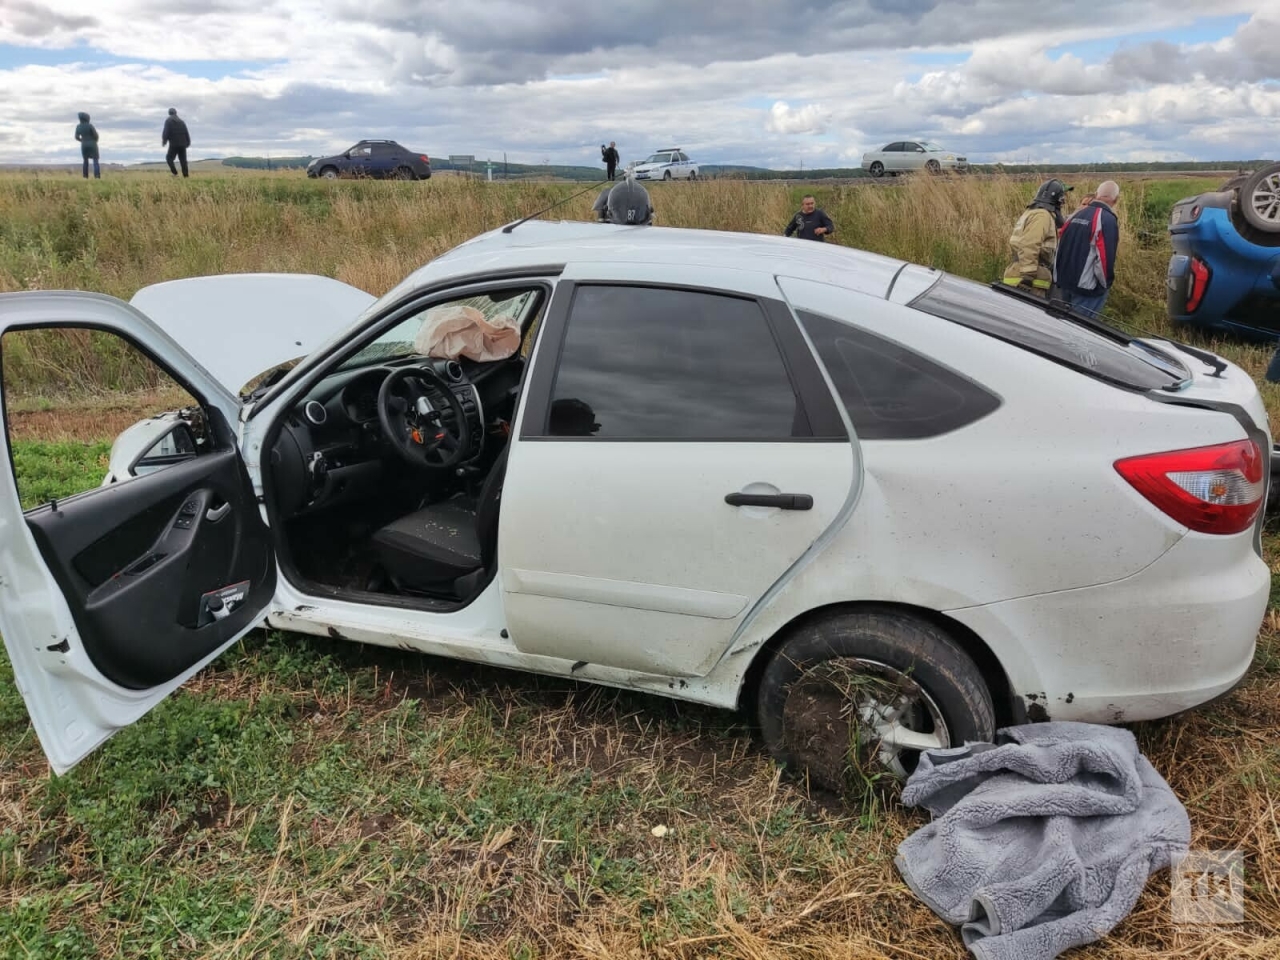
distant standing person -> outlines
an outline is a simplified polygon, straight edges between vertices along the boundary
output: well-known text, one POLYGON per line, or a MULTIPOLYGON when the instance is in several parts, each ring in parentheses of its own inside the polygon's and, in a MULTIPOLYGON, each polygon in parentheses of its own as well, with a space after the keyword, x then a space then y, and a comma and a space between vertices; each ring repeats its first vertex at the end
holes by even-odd
POLYGON ((801 208, 789 222, 784 232, 788 238, 794 234, 803 239, 825 242, 825 238, 834 232, 834 223, 822 209, 817 208, 815 198, 807 194, 802 200, 801 208))
POLYGON ((1075 212, 1063 228, 1059 241, 1055 264, 1055 282, 1067 304, 1090 314, 1098 314, 1103 310, 1115 277, 1115 267, 1119 236, 1118 220, 1113 209, 1120 196, 1120 187, 1113 180, 1099 184, 1092 201, 1075 212))
POLYGON ((189 177, 188 169, 187 150, 191 143, 190 135, 186 124, 178 115, 175 107, 168 110, 168 116, 165 122, 162 133, 162 145, 168 144, 166 160, 173 176, 177 176, 178 172, 174 162, 175 157, 179 159, 183 177, 189 177))
POLYGON ((616 169, 620 159, 620 156, 616 148, 616 143, 611 141, 607 147, 602 147, 602 159, 606 166, 607 178, 610 181, 615 181, 616 169))
POLYGON ((79 123, 75 131, 75 138, 81 145, 83 168, 83 176, 86 180, 89 176, 89 164, 91 159, 93 163, 94 178, 100 178, 99 150, 98 143, 98 133, 90 121, 90 114, 81 111, 78 115, 79 123))

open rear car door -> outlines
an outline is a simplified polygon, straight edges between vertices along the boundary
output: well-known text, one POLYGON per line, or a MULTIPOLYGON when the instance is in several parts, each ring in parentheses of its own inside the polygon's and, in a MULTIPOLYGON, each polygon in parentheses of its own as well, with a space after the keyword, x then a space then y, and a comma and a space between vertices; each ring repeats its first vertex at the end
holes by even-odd
POLYGON ((275 591, 276 567, 268 529, 238 447, 236 429, 240 405, 235 395, 158 326, 135 308, 115 298, 83 293, 36 292, 0 295, 0 353, 6 332, 71 326, 117 335, 152 359, 195 399, 203 413, 208 435, 199 451, 153 472, 22 510, 8 422, 0 432, 0 617, 0 631, 39 740, 55 772, 64 773, 117 730, 134 722, 259 622, 275 591))

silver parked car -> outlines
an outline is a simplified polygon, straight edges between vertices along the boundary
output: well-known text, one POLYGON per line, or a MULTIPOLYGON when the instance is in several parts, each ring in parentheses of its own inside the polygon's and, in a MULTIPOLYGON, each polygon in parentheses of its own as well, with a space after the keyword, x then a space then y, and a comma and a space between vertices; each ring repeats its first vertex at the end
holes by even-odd
POLYGON ((878 150, 865 153, 862 160, 862 168, 875 177, 881 177, 887 172, 895 175, 907 171, 926 170, 931 173, 939 173, 943 171, 965 171, 969 168, 967 158, 948 151, 934 143, 922 140, 893 142, 878 150))

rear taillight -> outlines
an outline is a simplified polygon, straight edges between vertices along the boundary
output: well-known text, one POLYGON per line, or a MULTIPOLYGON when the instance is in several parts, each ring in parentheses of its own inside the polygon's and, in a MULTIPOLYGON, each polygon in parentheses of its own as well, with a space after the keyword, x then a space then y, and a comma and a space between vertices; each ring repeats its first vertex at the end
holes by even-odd
POLYGON ((1261 510, 1265 489, 1264 460, 1257 444, 1249 439, 1226 444, 1126 458, 1115 462, 1116 470, 1140 493, 1174 520, 1198 532, 1214 534, 1236 534, 1249 528, 1261 510))
POLYGON ((429 163, 429 157, 426 155, 420 155, 420 159, 425 163, 429 163))
POLYGON ((1186 304, 1186 313, 1194 313, 1200 305, 1206 292, 1210 276, 1210 271, 1207 265, 1197 257, 1192 257, 1190 264, 1190 272, 1188 280, 1188 292, 1186 304))

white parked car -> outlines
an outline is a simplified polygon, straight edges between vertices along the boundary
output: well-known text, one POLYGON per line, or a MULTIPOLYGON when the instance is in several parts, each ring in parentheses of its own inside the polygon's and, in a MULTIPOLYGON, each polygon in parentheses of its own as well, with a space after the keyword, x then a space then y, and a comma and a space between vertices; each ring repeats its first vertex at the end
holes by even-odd
POLYGON ((162 447, 163 469, 134 469, 154 433, 113 460, 114 483, 22 513, 11 468, 0 470, 0 628, 40 741, 58 773, 143 714, 257 624, 641 690, 750 713, 775 757, 834 784, 853 760, 907 773, 921 750, 988 738, 998 724, 1046 718, 1109 722, 1167 716, 1229 691, 1248 670, 1270 589, 1260 541, 1270 427, 1252 378, 1214 355, 1163 340, 1140 339, 935 270, 836 246, 719 232, 534 221, 472 239, 421 268, 380 300, 322 277, 216 276, 148 287, 131 304, 85 292, 0 294, 0 331, 74 323, 116 332, 141 346, 198 399, 198 411, 170 419, 181 440, 162 447), (522 348, 483 362, 423 355, 424 313, 462 302, 519 327, 522 348), (239 399, 235 391, 255 372, 292 358, 303 338, 329 337, 286 374, 239 399))
POLYGON ((666 180, 681 179, 696 180, 698 176, 698 166, 690 160, 684 152, 677 148, 670 148, 655 153, 631 167, 630 171, 637 180, 666 180))
POLYGON ((922 140, 892 142, 879 150, 863 153, 862 169, 866 170, 874 177, 882 177, 886 172, 894 175, 904 172, 923 170, 932 173, 947 171, 963 172, 968 169, 967 157, 959 156, 934 143, 922 140))

